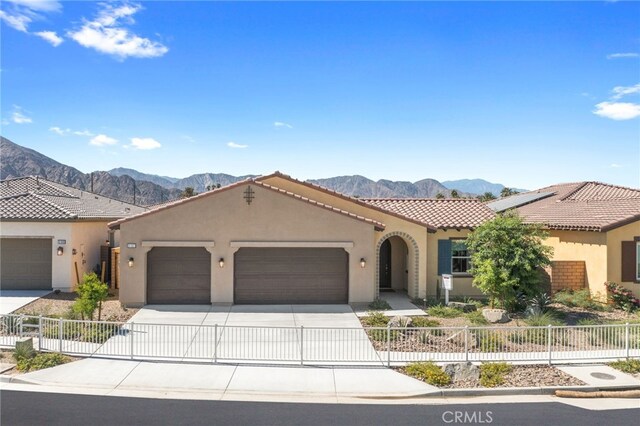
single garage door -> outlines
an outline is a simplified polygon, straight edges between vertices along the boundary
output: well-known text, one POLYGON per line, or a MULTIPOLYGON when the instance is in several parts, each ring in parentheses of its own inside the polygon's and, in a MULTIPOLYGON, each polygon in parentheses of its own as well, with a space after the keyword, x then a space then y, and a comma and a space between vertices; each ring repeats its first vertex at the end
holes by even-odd
POLYGON ((210 253, 203 248, 197 247, 155 247, 147 253, 147 304, 210 304, 211 282, 211 262, 210 253))
POLYGON ((52 239, 18 238, 1 238, 0 243, 0 288, 4 290, 25 290, 52 289, 52 239))
POLYGON ((348 255, 342 248, 242 248, 235 253, 234 272, 234 300, 236 304, 343 304, 348 302, 348 255))

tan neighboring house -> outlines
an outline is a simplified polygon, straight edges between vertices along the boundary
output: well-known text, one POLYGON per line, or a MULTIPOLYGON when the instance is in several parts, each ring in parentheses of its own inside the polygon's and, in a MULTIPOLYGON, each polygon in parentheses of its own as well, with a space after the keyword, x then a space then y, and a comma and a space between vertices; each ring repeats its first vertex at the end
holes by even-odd
POLYGON ((493 211, 480 201, 469 199, 358 199, 277 173, 240 182, 112 222, 109 228, 120 231, 120 300, 126 305, 189 303, 198 304, 359 303, 373 301, 382 290, 404 291, 412 298, 436 295, 441 273, 454 273, 454 295, 478 295, 468 274, 469 256, 463 241, 471 229, 494 216, 493 211))
POLYGON ((606 295, 605 282, 613 281, 633 291, 640 298, 640 190, 595 182, 579 182, 551 186, 505 198, 488 204, 494 211, 499 212, 515 208, 528 222, 544 224, 551 236, 544 242, 554 248, 553 262, 548 271, 553 290, 564 288, 589 288, 594 295, 606 295))
POLYGON ((133 214, 141 213, 147 209, 35 177, 26 177, 0 181, 0 290, 56 289, 71 292, 84 273, 92 271, 101 261, 101 247, 108 247, 107 241, 118 237, 111 236, 107 224, 112 221, 133 214))

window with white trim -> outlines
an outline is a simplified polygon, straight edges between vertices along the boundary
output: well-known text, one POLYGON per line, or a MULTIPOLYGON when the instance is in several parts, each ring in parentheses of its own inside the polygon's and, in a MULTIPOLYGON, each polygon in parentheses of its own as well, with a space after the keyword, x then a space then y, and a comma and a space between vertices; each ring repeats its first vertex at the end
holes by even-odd
POLYGON ((637 241, 636 244, 636 281, 640 281, 640 241, 637 241))
POLYGON ((469 274, 468 270, 471 269, 471 262, 470 253, 467 247, 466 240, 451 240, 451 270, 453 274, 469 274))

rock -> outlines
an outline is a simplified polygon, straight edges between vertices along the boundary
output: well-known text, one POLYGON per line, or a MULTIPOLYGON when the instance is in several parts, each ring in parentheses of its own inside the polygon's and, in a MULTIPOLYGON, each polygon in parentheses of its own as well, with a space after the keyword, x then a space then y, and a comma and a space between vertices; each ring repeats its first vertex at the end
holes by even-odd
POLYGON ((480 369, 476 365, 469 363, 454 363, 450 364, 446 364, 443 369, 445 373, 449 375, 454 382, 459 381, 466 381, 464 382, 472 381, 474 382, 479 380, 480 374, 480 369))
POLYGON ((388 324, 391 328, 406 328, 411 326, 412 324, 412 320, 410 317, 402 316, 396 316, 392 317, 388 324))
POLYGON ((526 308, 525 312, 525 316, 529 317, 530 316, 537 316, 542 314, 542 310, 539 306, 533 305, 528 305, 526 308))
POLYGON ((477 308, 475 304, 459 302, 450 302, 449 301, 448 306, 454 308, 459 309, 466 313, 468 312, 472 312, 477 310, 477 308))
MULTIPOLYGON (((448 337, 445 341, 453 343, 462 348, 466 347, 465 346, 465 331, 459 331, 454 334, 448 337)), ((468 331, 468 335, 466 344, 467 344, 469 349, 473 349, 473 348, 477 347, 478 343, 477 337, 475 333, 468 331)))
POLYGON ((482 313, 485 319, 491 323, 505 323, 511 321, 505 310, 501 309, 482 309, 482 313))
POLYGON ((32 355, 34 354, 33 338, 29 337, 30 338, 19 338, 15 343, 15 347, 17 352, 19 351, 26 354, 28 353, 32 355))

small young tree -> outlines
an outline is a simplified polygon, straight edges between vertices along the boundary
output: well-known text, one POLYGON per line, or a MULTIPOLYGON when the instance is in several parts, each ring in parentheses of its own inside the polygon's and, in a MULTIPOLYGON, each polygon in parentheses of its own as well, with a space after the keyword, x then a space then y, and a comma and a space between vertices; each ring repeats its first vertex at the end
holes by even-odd
POLYGON ((108 296, 108 286, 104 283, 102 283, 96 274, 92 272, 89 274, 84 274, 82 283, 79 284, 77 291, 79 297, 74 303, 72 310, 81 315, 82 319, 88 318, 93 320, 93 315, 96 309, 98 309, 98 320, 101 320, 102 302, 106 300, 108 296))
POLYGON ((518 291, 528 295, 534 294, 538 288, 540 278, 538 268, 550 264, 550 257, 552 253, 552 248, 542 244, 542 240, 548 235, 539 225, 525 224, 516 212, 507 212, 481 225, 470 234, 467 240, 467 246, 471 253, 471 259, 472 267, 470 271, 473 276, 473 285, 477 287, 490 298, 490 307, 494 307, 496 299, 500 300, 503 307, 509 306, 514 302, 518 291))

